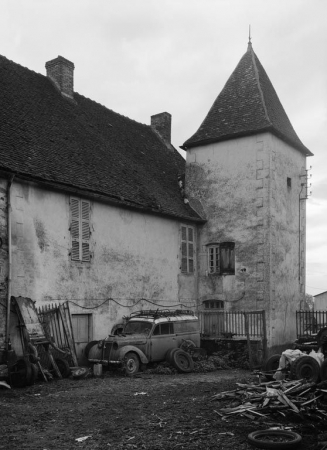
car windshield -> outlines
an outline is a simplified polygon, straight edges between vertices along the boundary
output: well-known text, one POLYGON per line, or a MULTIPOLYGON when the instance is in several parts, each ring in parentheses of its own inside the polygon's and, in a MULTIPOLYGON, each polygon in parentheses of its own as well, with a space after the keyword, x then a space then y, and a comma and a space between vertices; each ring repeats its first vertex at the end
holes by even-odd
POLYGON ((148 335, 151 330, 152 326, 152 324, 148 322, 140 321, 131 321, 133 322, 128 322, 125 327, 123 333, 126 334, 143 334, 148 335))

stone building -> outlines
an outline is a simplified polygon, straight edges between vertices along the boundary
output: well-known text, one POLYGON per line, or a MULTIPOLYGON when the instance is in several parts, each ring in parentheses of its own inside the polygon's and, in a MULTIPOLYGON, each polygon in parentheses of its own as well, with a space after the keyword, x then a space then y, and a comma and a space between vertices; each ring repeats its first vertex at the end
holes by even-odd
POLYGON ((186 150, 186 195, 201 202, 207 221, 200 229, 198 241, 198 304, 209 304, 216 300, 216 307, 232 310, 266 310, 269 348, 277 347, 293 340, 295 335, 295 312, 305 294, 305 240, 306 218, 305 212, 306 186, 306 157, 312 154, 302 143, 294 130, 264 69, 249 42, 247 50, 215 101, 200 127, 181 147, 186 150))
POLYGON ((69 301, 80 351, 87 341, 105 337, 121 317, 137 309, 170 308, 244 310, 263 309, 267 311, 268 345, 272 350, 294 339, 295 329, 294 313, 304 295, 305 249, 305 192, 306 156, 312 155, 296 134, 267 75, 250 45, 198 130, 182 147, 186 152, 186 162, 171 143, 171 116, 167 112, 152 116, 150 126, 141 124, 114 112, 74 91, 74 64, 60 56, 46 63, 47 76, 36 73, 0 56, 0 228, 1 232, 0 267, 0 349, 7 344, 6 308, 11 295, 30 297, 39 305, 69 301))

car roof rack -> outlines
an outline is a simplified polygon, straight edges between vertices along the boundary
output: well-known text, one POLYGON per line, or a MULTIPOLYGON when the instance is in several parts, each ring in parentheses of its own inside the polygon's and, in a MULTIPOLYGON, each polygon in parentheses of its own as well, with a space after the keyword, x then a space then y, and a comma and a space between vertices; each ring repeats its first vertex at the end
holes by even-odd
POLYGON ((194 316, 194 312, 191 310, 180 310, 158 309, 156 310, 144 310, 136 311, 131 313, 128 319, 130 319, 138 317, 150 317, 156 319, 156 318, 172 316, 186 315, 190 315, 194 316))

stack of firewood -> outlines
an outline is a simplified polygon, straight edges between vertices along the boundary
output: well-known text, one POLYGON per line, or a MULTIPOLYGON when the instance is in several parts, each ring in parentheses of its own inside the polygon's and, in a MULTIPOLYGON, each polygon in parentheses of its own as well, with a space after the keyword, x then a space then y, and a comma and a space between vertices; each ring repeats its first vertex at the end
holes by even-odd
POLYGON ((311 416, 313 412, 324 420, 327 420, 327 381, 317 384, 303 380, 260 382, 260 378, 258 384, 246 384, 236 383, 237 388, 231 391, 221 392, 212 396, 212 401, 219 401, 219 407, 215 411, 219 416, 224 417, 235 415, 240 415, 251 419, 269 416, 271 413, 276 412, 284 416, 289 412, 302 416, 309 412, 311 416))

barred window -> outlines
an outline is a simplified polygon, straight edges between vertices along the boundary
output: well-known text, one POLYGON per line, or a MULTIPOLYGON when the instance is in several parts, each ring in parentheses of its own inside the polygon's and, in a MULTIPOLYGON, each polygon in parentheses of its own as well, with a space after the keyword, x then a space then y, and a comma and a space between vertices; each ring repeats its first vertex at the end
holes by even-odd
POLYGON ((205 309, 224 309, 224 301, 218 300, 206 300, 202 302, 204 303, 203 304, 205 309))
POLYGON ((194 229, 193 227, 182 225, 181 228, 181 273, 194 273, 195 257, 195 248, 194 229))
POLYGON ((71 224, 70 230, 71 232, 71 243, 72 247, 71 254, 71 259, 74 261, 81 261, 86 262, 90 261, 90 202, 83 200, 77 198, 71 197, 70 202, 71 224))

